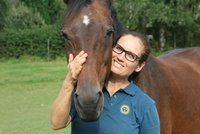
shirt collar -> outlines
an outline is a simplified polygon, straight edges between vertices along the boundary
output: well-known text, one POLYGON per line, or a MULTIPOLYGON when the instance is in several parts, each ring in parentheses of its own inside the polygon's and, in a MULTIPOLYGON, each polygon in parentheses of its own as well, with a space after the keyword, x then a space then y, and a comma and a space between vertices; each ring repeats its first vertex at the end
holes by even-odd
MULTIPOLYGON (((126 87, 122 89, 118 90, 121 91, 129 95, 134 96, 135 95, 137 90, 138 90, 138 88, 133 82, 129 82, 131 83, 126 87)), ((103 90, 103 92, 107 91, 106 87, 104 87, 103 90)))
POLYGON ((129 82, 131 83, 126 87, 122 89, 121 90, 130 95, 133 96, 135 95, 138 88, 133 82, 129 82))

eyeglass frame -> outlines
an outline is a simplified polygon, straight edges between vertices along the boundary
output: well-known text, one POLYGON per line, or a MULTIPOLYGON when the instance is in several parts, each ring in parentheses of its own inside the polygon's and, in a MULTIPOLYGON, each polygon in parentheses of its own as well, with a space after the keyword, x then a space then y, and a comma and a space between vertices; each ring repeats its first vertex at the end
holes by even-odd
POLYGON ((119 54, 123 54, 121 53, 125 52, 125 57, 128 61, 132 62, 137 61, 139 61, 141 58, 137 55, 136 54, 126 50, 119 44, 117 43, 112 50, 116 53, 119 54), (133 55, 131 56, 135 58, 132 60, 131 61, 128 57, 127 59, 127 53, 133 55), (117 46, 120 48, 121 52, 118 52, 114 50, 117 46))

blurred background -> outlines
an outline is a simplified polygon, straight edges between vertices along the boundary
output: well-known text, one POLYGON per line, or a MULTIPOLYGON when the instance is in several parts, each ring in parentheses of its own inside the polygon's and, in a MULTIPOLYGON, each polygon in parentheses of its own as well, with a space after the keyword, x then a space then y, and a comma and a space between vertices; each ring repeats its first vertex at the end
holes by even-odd
MULTIPOLYGON (((1 17, 0 26, 0 57, 14 57, 18 58, 23 55, 31 55, 49 58, 51 59, 64 54, 64 43, 60 31, 66 7, 63 0, 42 0, 38 1, 28 0, 0 0, 0 19, 1 17)), ((151 41, 151 45, 155 51, 163 51, 178 48, 200 46, 200 0, 114 0, 114 5, 117 11, 119 20, 128 28, 133 31, 138 31, 146 34, 151 41)))

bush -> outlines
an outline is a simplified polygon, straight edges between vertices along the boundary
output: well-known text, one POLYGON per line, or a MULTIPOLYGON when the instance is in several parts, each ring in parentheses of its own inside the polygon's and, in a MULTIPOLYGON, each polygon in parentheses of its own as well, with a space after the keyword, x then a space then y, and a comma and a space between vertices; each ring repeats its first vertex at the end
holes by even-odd
POLYGON ((8 5, 6 0, 0 0, 0 19, 1 17, 0 26, 0 31, 3 29, 5 21, 5 19, 7 15, 8 9, 8 5))
POLYGON ((41 28, 29 29, 21 30, 15 31, 17 30, 7 30, 2 33, 0 33, 0 57, 13 57, 17 58, 23 55, 27 55, 51 58, 51 59, 64 54, 64 43, 62 38, 60 35, 60 30, 57 26, 53 25, 49 25, 41 28), (49 52, 48 49, 48 45, 49 47, 49 52))
POLYGON ((46 24, 54 24, 58 22, 56 21, 59 21, 64 12, 66 7, 66 5, 65 5, 63 0, 41 0, 43 1, 39 0, 19 0, 21 1, 29 8, 33 10, 34 11, 39 12, 42 17, 45 21, 46 24))
POLYGON ((46 25, 44 20, 41 16, 39 12, 34 12, 23 4, 24 3, 19 3, 16 5, 12 5, 9 10, 8 13, 7 17, 5 19, 5 29, 13 29, 13 30, 28 29, 37 27, 41 27, 46 25))

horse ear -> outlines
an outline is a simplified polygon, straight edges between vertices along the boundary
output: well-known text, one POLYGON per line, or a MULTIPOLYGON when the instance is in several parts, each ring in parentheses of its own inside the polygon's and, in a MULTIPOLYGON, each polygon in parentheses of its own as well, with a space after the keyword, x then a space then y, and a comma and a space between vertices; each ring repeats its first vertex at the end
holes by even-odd
POLYGON ((69 2, 74 0, 72 0, 63 0, 65 4, 71 3, 69 2))
POLYGON ((65 4, 68 4, 68 0, 63 0, 65 4))

